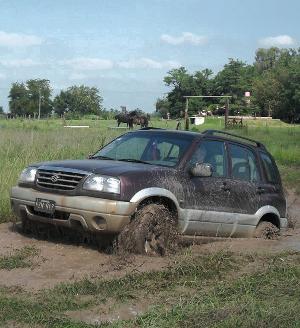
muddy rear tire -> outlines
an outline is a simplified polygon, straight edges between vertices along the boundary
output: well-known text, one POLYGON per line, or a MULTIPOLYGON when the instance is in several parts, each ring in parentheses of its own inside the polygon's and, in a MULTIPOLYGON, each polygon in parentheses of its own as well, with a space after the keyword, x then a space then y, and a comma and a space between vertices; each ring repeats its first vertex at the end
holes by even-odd
POLYGON ((273 224, 273 223, 265 221, 261 221, 256 228, 255 232, 255 236, 256 238, 271 239, 277 239, 279 236, 279 231, 278 227, 273 224))
POLYGON ((173 250, 176 246, 177 242, 177 232, 174 217, 166 207, 160 204, 149 204, 140 209, 136 214, 134 219, 122 230, 118 237, 118 245, 119 251, 122 251, 139 254, 156 255, 164 256, 169 250, 173 250))

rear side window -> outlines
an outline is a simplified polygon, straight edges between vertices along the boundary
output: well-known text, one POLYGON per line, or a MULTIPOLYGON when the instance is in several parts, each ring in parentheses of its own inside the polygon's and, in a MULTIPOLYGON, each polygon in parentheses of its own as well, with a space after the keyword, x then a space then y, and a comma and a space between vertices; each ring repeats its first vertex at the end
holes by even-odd
POLYGON ((277 168, 275 165, 275 164, 269 155, 265 153, 260 153, 260 155, 265 173, 266 174, 266 178, 268 182, 274 184, 279 183, 280 180, 277 168))
POLYGON ((237 145, 231 144, 229 145, 231 160, 231 165, 232 175, 233 179, 243 180, 255 183, 260 180, 259 171, 255 155, 251 150, 237 145))

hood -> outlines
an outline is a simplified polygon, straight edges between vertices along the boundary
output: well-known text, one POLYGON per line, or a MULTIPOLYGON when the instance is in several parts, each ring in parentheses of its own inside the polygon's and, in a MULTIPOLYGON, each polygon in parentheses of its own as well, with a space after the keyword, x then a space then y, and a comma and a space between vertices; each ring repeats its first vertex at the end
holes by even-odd
POLYGON ((164 171, 170 169, 168 168, 156 165, 152 165, 140 163, 128 162, 109 160, 87 159, 83 160, 73 160, 53 161, 38 163, 31 165, 36 167, 47 166, 48 168, 53 167, 53 168, 72 169, 80 170, 97 174, 101 174, 111 176, 118 176, 134 172, 139 173, 153 171, 162 170, 164 171))

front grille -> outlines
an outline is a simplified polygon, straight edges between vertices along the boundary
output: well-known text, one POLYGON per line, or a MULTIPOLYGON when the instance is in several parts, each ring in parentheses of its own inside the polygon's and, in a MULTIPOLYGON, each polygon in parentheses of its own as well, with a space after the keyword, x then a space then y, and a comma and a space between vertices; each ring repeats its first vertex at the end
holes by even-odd
POLYGON ((82 173, 78 173, 63 171, 49 170, 39 169, 37 173, 37 177, 36 184, 41 187, 49 189, 61 190, 70 191, 75 189, 80 182, 86 175, 87 174, 82 173))

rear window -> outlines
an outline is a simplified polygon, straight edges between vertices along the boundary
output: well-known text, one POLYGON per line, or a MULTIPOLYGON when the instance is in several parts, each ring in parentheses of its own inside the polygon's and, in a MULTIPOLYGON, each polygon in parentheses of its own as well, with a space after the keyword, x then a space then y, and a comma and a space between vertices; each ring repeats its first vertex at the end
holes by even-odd
POLYGON ((270 183, 274 184, 279 183, 280 180, 278 171, 276 166, 272 159, 268 154, 264 153, 260 153, 260 155, 265 173, 267 181, 270 183))

